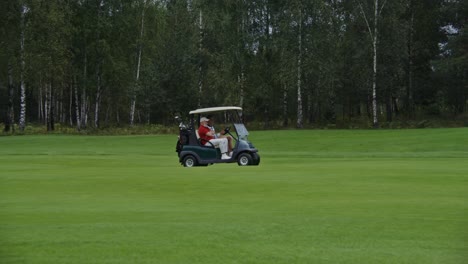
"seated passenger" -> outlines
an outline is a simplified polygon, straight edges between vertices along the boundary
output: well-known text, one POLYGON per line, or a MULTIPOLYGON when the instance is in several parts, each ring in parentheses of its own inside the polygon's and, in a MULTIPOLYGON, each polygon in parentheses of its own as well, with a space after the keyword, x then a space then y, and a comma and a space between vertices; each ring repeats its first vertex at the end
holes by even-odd
POLYGON ((227 138, 228 142, 228 155, 231 156, 232 156, 232 138, 230 135, 226 135, 226 131, 224 130, 223 129, 220 133, 216 133, 215 131, 214 124, 214 117, 210 115, 207 116, 208 119, 207 124, 210 129, 214 132, 214 137, 217 138, 227 138))
POLYGON ((215 138, 215 133, 210 128, 208 125, 209 118, 203 117, 201 118, 200 119, 200 126, 198 130, 199 136, 202 144, 205 145, 209 145, 213 144, 215 147, 219 148, 222 155, 221 159, 230 159, 230 155, 229 157, 227 153, 228 151, 228 139, 226 138, 215 138))

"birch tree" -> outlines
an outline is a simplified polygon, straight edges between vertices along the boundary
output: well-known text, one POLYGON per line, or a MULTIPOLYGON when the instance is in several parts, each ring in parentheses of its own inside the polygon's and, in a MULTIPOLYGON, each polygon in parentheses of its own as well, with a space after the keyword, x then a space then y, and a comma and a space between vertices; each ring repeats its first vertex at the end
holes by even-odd
POLYGON ((71 96, 74 95, 75 101, 75 108, 76 124, 76 128, 79 132, 81 129, 81 119, 80 108, 78 87, 76 77, 76 75, 75 74, 72 86, 71 96))
POLYGON ((96 91, 95 96, 94 119, 94 127, 97 128, 99 127, 99 114, 101 103, 102 88, 103 60, 104 62, 103 46, 106 40, 101 39, 101 31, 104 23, 103 22, 105 14, 102 10, 104 7, 104 0, 98 0, 97 3, 97 19, 96 42, 96 47, 95 45, 96 51, 97 62, 96 69, 96 91))
POLYGON ((20 72, 20 107, 19 128, 22 133, 25 129, 26 117, 26 95, 25 72, 25 29, 25 18, 27 11, 28 13, 28 8, 25 3, 23 3, 21 13, 21 26, 20 31, 21 29, 20 46, 20 63, 21 67, 20 72))
POLYGON ((378 120, 377 91, 377 60, 378 50, 377 52, 378 42, 379 38, 378 37, 379 32, 378 29, 378 24, 379 18, 387 0, 383 0, 382 5, 379 5, 379 0, 373 0, 374 7, 373 10, 373 17, 369 16, 364 9, 363 5, 361 0, 356 0, 358 4, 361 13, 365 21, 372 44, 373 63, 372 70, 373 68, 372 81, 372 109, 373 125, 376 129, 379 125, 378 120), (371 24, 371 17, 373 20, 372 27, 371 24))
POLYGON ((75 47, 75 52, 74 56, 77 58, 73 66, 75 78, 75 100, 76 108, 75 110, 77 130, 86 129, 88 125, 89 97, 87 93, 88 87, 88 71, 89 63, 88 57, 91 49, 89 48, 92 42, 91 38, 92 26, 94 24, 95 20, 92 6, 89 3, 89 1, 84 1, 80 2, 77 2, 75 8, 74 13, 73 23, 75 26, 75 36, 76 40, 75 47))
POLYGON ((135 108, 136 102, 136 89, 139 85, 140 71, 142 57, 143 41, 144 28, 145 16, 146 5, 147 1, 143 0, 143 3, 141 15, 140 32, 139 36, 137 58, 136 72, 135 83, 133 86, 131 93, 132 95, 131 99, 130 120, 130 126, 134 125, 135 108))

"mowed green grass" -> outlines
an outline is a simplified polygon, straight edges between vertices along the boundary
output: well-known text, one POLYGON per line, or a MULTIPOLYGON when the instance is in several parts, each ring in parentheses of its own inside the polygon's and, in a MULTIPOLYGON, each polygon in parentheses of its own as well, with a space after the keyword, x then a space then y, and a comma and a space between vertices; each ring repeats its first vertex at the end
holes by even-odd
POLYGON ((468 263, 468 128, 455 129, 391 130, 352 130, 254 131, 249 138, 259 149, 262 160, 258 167, 240 167, 235 164, 219 164, 207 167, 184 168, 179 164, 175 151, 175 135, 135 136, 32 136, 0 137, 0 263, 292 263, 468 263))

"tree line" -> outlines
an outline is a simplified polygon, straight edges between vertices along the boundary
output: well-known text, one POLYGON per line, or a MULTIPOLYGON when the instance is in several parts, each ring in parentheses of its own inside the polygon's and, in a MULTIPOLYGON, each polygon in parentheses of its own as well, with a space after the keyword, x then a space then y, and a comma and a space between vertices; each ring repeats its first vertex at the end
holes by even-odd
POLYGON ((175 113, 186 113, 194 108, 224 105, 243 106, 246 118, 264 123, 267 128, 272 121, 287 126, 302 127, 307 124, 332 123, 338 120, 364 119, 377 128, 380 122, 390 122, 396 118, 417 118, 422 115, 451 117, 466 114, 468 102, 467 67, 468 57, 466 26, 468 7, 467 1, 448 0, 197 0, 3 0, 0 12, 3 22, 0 26, 0 109, 5 131, 11 131, 15 123, 21 131, 29 123, 44 123, 50 131, 58 123, 75 127, 79 130, 94 127, 156 123, 170 124, 175 113))

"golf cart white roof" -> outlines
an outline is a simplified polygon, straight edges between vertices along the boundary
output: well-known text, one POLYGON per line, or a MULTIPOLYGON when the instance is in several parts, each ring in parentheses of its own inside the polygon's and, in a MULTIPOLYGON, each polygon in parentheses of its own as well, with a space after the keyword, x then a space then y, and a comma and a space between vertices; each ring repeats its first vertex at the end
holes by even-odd
POLYGON ((218 107, 202 108, 190 111, 189 114, 198 114, 214 112, 230 110, 238 110, 242 111, 242 109, 241 107, 229 106, 225 106, 223 107, 218 107))

